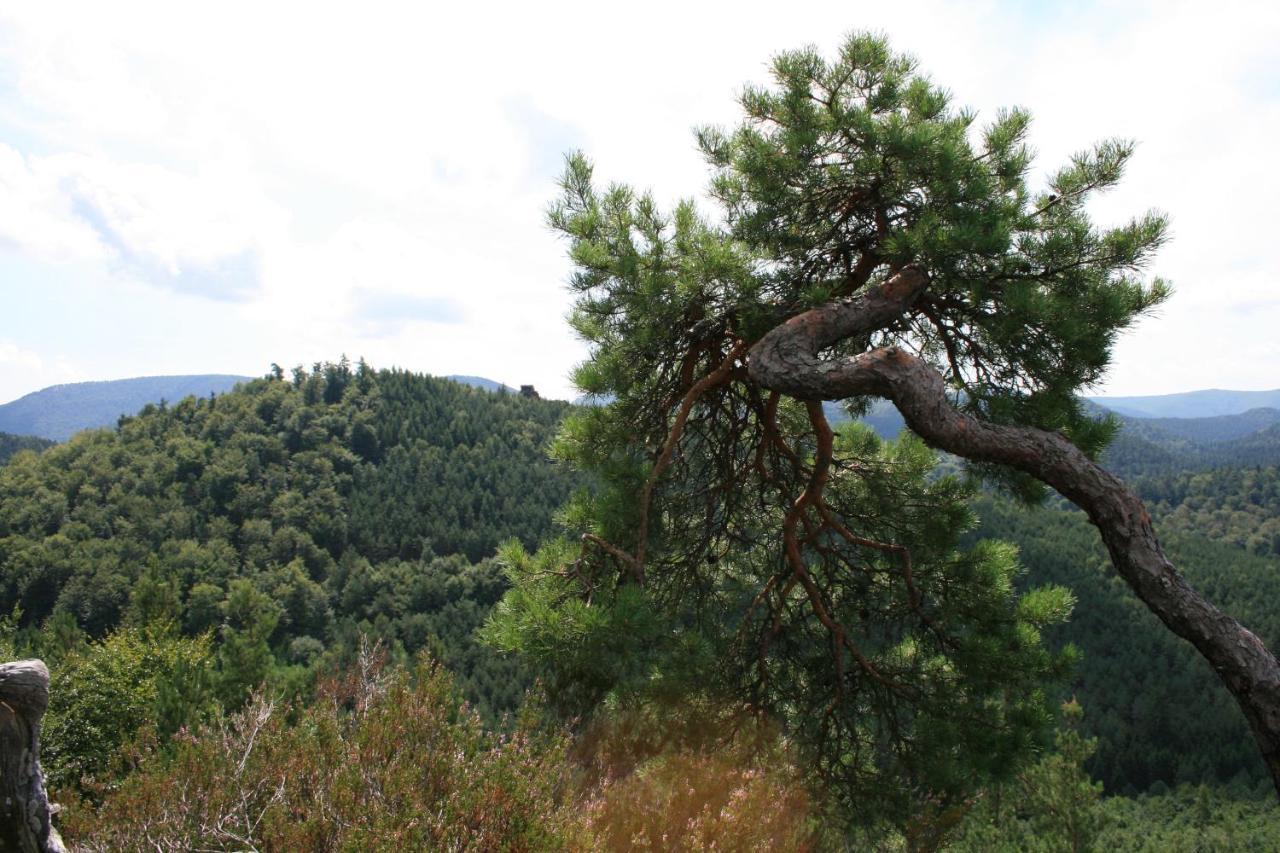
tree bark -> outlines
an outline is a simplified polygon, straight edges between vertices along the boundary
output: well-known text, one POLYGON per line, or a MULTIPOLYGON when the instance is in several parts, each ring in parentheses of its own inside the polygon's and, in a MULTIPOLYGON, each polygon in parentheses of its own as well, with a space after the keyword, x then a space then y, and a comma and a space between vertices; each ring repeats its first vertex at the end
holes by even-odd
POLYGON ((1142 500, 1121 480, 1099 466, 1062 435, 1034 428, 992 424, 957 410, 948 399, 943 378, 930 364, 897 347, 883 347, 850 357, 822 358, 820 353, 841 341, 873 332, 900 318, 929 286, 926 274, 908 265, 879 286, 858 295, 834 301, 791 318, 762 337, 749 352, 749 374, 763 386, 801 400, 843 399, 852 396, 877 396, 891 400, 915 433, 931 446, 974 461, 998 463, 1027 473, 1052 487, 1085 511, 1100 532, 1116 571, 1171 631, 1191 643, 1214 669, 1243 710, 1280 796, 1280 664, 1256 635, 1202 597, 1179 574, 1164 554, 1142 500))
POLYGON ((60 835, 51 825, 51 812, 44 785, 44 777, 39 761, 40 723, 48 704, 49 671, 41 660, 24 660, 0 664, 0 853, 66 853, 60 835))

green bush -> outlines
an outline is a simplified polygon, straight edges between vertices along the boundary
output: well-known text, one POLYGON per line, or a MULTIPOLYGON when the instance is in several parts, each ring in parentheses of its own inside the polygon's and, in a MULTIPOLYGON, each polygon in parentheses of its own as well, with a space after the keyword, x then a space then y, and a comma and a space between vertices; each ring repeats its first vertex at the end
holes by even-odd
POLYGON ((186 638, 153 625, 145 628, 123 628, 101 642, 82 645, 54 667, 51 676, 50 704, 43 724, 41 756, 50 788, 56 792, 97 797, 111 786, 118 752, 146 728, 166 735, 198 719, 211 710, 210 676, 212 664, 209 637, 186 638))

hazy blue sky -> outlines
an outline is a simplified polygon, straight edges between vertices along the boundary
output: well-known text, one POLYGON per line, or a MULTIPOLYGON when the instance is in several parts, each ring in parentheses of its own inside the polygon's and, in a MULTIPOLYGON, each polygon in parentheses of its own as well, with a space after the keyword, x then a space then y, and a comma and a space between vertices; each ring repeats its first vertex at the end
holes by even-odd
POLYGON ((170 373, 265 373, 272 361, 287 366, 346 355, 425 372, 478 374, 568 397, 567 371, 584 351, 567 333, 564 248, 542 223, 564 150, 582 147, 596 160, 599 175, 652 188, 662 200, 702 193, 707 175, 691 141, 693 125, 735 121, 734 97, 746 81, 764 81, 769 55, 810 42, 830 51, 851 28, 883 30, 963 103, 988 116, 1002 105, 1023 104, 1036 114, 1033 137, 1044 171, 1099 138, 1122 135, 1141 142, 1126 185, 1097 204, 1098 216, 1111 222, 1153 207, 1171 214, 1174 239, 1153 268, 1176 285, 1174 300, 1121 343, 1106 394, 1162 393, 1208 387, 1280 388, 1280 263, 1275 252, 1280 186, 1274 153, 1280 134, 1280 6, 1272 2, 1032 3, 967 2, 571 3, 153 3, 40 1, 0 9, 0 403, 57 382, 170 373))

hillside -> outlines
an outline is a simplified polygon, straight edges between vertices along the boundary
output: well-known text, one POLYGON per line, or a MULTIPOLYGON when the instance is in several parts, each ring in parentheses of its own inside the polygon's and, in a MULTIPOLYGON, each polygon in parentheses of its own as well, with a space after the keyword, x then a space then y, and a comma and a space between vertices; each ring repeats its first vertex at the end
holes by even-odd
MULTIPOLYGON (((1211 782, 1222 784, 1237 778, 1259 785, 1266 772, 1236 706, 1201 659, 1147 612, 1113 573, 1096 533, 1080 513, 1060 502, 1030 511, 999 495, 985 493, 976 504, 980 522, 973 537, 1002 539, 1018 545, 1027 571, 1024 584, 1061 583, 1072 589, 1080 599, 1073 618, 1054 634, 1057 643, 1074 643, 1084 654, 1069 691, 1086 707, 1086 731, 1101 740, 1090 769, 1113 792, 1143 792, 1156 783, 1211 782)), ((1126 477, 1146 501, 1173 560, 1194 585, 1273 644, 1280 643, 1280 625, 1267 602, 1280 600, 1280 410, 1264 408, 1208 417, 1143 419, 1120 416, 1121 429, 1103 457, 1108 467, 1126 477)), ((888 404, 876 401, 860 419, 883 437, 897 434, 902 420, 888 404)), ((838 403, 824 404, 832 420, 850 420, 838 403)))
POLYGON ((1184 471, 1207 471, 1221 468, 1271 466, 1280 464, 1280 422, 1223 441, 1209 438, 1194 440, 1187 436, 1235 435, 1243 425, 1238 419, 1243 416, 1223 416, 1222 418, 1188 419, 1187 424, 1170 427, 1151 427, 1148 421, 1122 419, 1122 428, 1106 451, 1103 459, 1108 468, 1127 478, 1146 476, 1171 476, 1184 471))
MULTIPOLYGON (((1055 644, 1073 643, 1083 654, 1065 694, 1076 698, 1085 708, 1085 731, 1101 740, 1090 768, 1111 794, 1144 792, 1156 783, 1227 783, 1235 780, 1250 787, 1267 785, 1267 773, 1238 708, 1206 663, 1187 644, 1172 635, 1139 601, 1114 573, 1096 531, 1079 511, 1048 507, 1028 510, 1005 498, 985 496, 976 505, 980 522, 974 538, 997 538, 1016 543, 1027 572, 1022 582, 1028 587, 1054 582, 1071 588, 1079 600, 1068 623, 1052 631, 1055 644)), ((1280 642, 1280 613, 1270 604, 1280 598, 1280 556, 1252 554, 1227 542, 1211 540, 1193 526, 1168 524, 1157 515, 1157 525, 1173 562, 1197 589, 1256 632, 1271 648, 1280 642)), ((1273 490, 1280 481, 1273 470, 1270 481, 1273 490)))
MULTIPOLYGON (((1125 477, 1150 476, 1171 476, 1184 471, 1202 471, 1224 468, 1280 465, 1280 408, 1255 408, 1239 413, 1199 417, 1139 418, 1116 414, 1121 428, 1103 457, 1108 468, 1125 477)), ((889 402, 878 400, 871 403, 866 412, 856 418, 868 425, 883 439, 893 439, 905 426, 902 417, 889 402)), ((848 422, 851 417, 842 403, 826 402, 823 408, 832 424, 848 422)), ((1095 404, 1099 418, 1108 412, 1095 404)))
POLYGON ((511 393, 515 393, 517 389, 491 379, 483 377, 467 375, 449 375, 444 378, 461 384, 480 389, 493 392, 503 391, 511 393))
POLYGON ((52 445, 51 441, 34 436, 16 435, 0 432, 0 465, 5 464, 14 455, 23 450, 32 450, 39 452, 52 445))
POLYGON ((1122 415, 1139 418, 1198 418, 1237 414, 1260 408, 1280 409, 1280 389, 1267 391, 1236 391, 1216 389, 1204 389, 1195 391, 1163 395, 1138 396, 1090 397, 1091 401, 1122 415))
POLYGON ((453 382, 399 371, 376 371, 343 363, 289 380, 259 378, 214 399, 194 396, 167 408, 148 406, 113 430, 85 432, 39 456, 21 456, 0 470, 0 613, 21 607, 23 627, 61 619, 98 638, 149 611, 148 595, 160 594, 172 616, 190 636, 221 626, 229 609, 249 608, 242 630, 262 630, 263 657, 228 696, 265 676, 267 661, 308 664, 323 652, 350 653, 360 631, 383 640, 404 655, 432 646, 461 676, 463 690, 485 711, 511 708, 524 690, 509 661, 479 661, 471 633, 505 588, 491 556, 500 542, 514 537, 531 546, 550 530, 553 512, 565 501, 576 478, 548 461, 545 450, 568 404, 482 392, 453 382))
POLYGON ((54 441, 64 441, 81 430, 114 425, 119 417, 136 413, 148 404, 174 403, 189 396, 204 397, 229 391, 238 383, 248 381, 249 377, 211 374, 205 375, 143 377, 110 381, 75 383, 49 387, 0 406, 0 431, 18 435, 31 435, 54 441))
POLYGON ((1280 423, 1280 408, 1254 408, 1242 413, 1199 417, 1123 418, 1125 428, 1138 435, 1163 440, 1181 439, 1198 444, 1209 444, 1236 440, 1268 429, 1280 423))

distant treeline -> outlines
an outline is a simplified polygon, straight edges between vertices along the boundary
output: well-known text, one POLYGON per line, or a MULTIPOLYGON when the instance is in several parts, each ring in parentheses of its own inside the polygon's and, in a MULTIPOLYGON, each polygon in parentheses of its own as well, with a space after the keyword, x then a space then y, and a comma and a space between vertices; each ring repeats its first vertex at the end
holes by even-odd
POLYGON ((0 432, 0 465, 7 463, 12 456, 21 451, 28 450, 39 452, 53 445, 55 442, 33 436, 16 435, 0 432))

